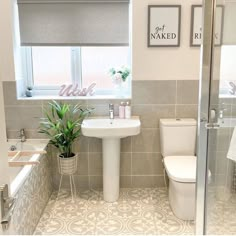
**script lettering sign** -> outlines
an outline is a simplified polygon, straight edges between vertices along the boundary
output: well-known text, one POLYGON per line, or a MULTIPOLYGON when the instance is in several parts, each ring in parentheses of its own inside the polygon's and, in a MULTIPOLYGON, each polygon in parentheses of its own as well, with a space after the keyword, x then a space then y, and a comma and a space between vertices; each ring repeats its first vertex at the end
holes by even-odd
POLYGON ((66 85, 67 84, 62 85, 60 90, 59 92, 59 96, 68 96, 66 97, 73 96, 92 96, 94 93, 94 89, 96 85, 96 83, 92 83, 88 88, 84 88, 80 89, 78 84, 72 85, 74 84, 66 85))

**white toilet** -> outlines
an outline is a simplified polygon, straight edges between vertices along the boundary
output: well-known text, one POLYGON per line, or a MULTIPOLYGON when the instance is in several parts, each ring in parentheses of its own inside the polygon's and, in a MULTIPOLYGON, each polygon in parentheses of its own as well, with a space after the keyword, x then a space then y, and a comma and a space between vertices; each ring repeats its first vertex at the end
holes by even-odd
POLYGON ((194 220, 195 216, 195 195, 196 173, 196 158, 195 154, 196 138, 196 128, 197 124, 195 119, 160 119, 161 152, 163 157, 165 169, 169 178, 169 199, 172 210, 177 217, 183 220, 194 220))

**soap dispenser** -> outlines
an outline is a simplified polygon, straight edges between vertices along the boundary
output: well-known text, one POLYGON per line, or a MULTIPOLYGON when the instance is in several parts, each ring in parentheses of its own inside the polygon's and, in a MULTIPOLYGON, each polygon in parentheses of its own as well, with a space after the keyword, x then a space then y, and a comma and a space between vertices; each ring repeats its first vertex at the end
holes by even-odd
POLYGON ((119 118, 124 119, 125 117, 125 103, 123 102, 121 102, 119 108, 119 118))
POLYGON ((127 102, 125 108, 125 117, 126 119, 130 119, 131 117, 131 107, 129 102, 127 102))

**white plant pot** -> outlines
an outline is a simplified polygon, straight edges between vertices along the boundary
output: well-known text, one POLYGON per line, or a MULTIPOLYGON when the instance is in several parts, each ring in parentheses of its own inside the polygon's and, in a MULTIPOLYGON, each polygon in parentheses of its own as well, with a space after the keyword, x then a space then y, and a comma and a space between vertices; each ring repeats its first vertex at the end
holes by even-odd
POLYGON ((58 165, 59 173, 62 175, 71 175, 75 174, 75 173, 77 170, 77 162, 78 154, 76 154, 72 157, 68 158, 62 158, 60 155, 62 154, 57 154, 58 161, 58 165))

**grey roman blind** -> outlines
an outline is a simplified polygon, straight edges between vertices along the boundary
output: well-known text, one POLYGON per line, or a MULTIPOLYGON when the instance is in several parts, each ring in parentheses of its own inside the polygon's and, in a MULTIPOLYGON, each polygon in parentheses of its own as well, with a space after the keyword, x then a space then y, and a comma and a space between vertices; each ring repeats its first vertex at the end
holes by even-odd
POLYGON ((18 2, 21 43, 24 46, 63 45, 94 46, 101 46, 105 45, 116 46, 129 45, 129 0, 88 0, 84 1, 78 0, 17 0, 18 2))

